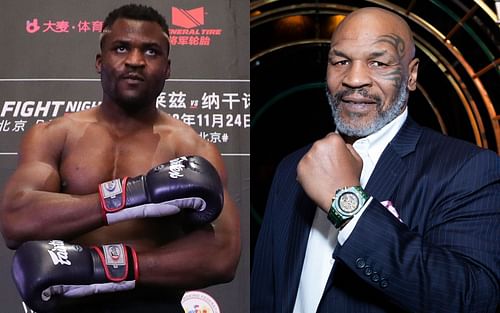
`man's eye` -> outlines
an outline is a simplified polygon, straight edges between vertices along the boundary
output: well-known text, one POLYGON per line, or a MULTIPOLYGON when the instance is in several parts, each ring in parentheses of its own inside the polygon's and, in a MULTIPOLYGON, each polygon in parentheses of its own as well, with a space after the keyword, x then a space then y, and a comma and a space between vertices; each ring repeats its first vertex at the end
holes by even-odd
POLYGON ((127 48, 123 46, 118 46, 120 47, 116 47, 115 50, 115 51, 119 53, 123 53, 127 51, 127 48))
POLYGON ((373 61, 369 64, 373 67, 383 67, 387 66, 387 64, 379 61, 373 61))
POLYGON ((153 49, 147 49, 145 53, 146 55, 150 56, 154 56, 158 55, 158 54, 157 50, 153 49))
POLYGON ((347 60, 331 60, 330 63, 334 66, 344 66, 349 64, 349 61, 347 60))

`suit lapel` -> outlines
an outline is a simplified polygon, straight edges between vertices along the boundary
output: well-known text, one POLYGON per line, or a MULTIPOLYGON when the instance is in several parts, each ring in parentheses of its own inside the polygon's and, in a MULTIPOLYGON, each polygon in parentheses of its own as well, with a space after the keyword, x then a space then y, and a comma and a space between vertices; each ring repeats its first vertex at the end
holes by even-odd
MULTIPOLYGON (((369 194, 379 201, 393 200, 394 194, 399 183, 407 171, 407 166, 404 157, 414 152, 422 130, 409 116, 400 130, 386 148, 379 159, 373 172, 365 188, 369 194)), ((322 312, 325 308, 325 298, 327 293, 332 290, 332 286, 335 273, 336 266, 335 263, 327 283, 326 288, 319 305, 318 312, 322 312)))
MULTIPOLYGON (((403 158, 414 151, 421 134, 421 129, 409 116, 404 125, 382 154, 366 186, 365 190, 375 198, 380 201, 391 200, 400 181, 404 176, 407 170, 407 166, 403 158)), ((284 268, 290 272, 284 274, 286 290, 283 290, 283 312, 292 312, 298 288, 310 230, 313 219, 316 206, 305 194, 300 187, 294 191, 298 193, 297 200, 293 208, 288 239, 285 244, 287 245, 284 268)), ((331 290, 332 280, 334 276, 332 272, 325 288, 325 293, 331 290)), ((322 305, 325 295, 323 295, 318 311, 321 311, 322 305)))
POLYGON ((407 166, 403 158, 414 151, 422 130, 409 116, 401 129, 383 152, 365 188, 368 193, 380 201, 391 200, 400 181, 404 176, 407 170, 407 166))

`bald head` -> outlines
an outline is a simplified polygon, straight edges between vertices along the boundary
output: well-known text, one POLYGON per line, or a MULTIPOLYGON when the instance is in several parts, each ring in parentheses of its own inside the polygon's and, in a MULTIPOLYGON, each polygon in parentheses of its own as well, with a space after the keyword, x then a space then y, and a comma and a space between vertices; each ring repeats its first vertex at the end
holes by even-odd
POLYGON ((345 138, 351 142, 358 138, 364 137, 376 132, 403 113, 406 107, 410 91, 414 91, 417 87, 418 58, 414 58, 415 48, 411 31, 407 23, 399 16, 383 9, 370 7, 357 10, 347 16, 340 24, 332 36, 327 73, 328 96, 337 129, 345 138))
POLYGON ((415 55, 415 47, 411 30, 409 26, 403 18, 396 14, 384 9, 373 7, 365 7, 357 10, 348 15, 340 24, 332 36, 332 46, 338 40, 343 39, 370 40, 378 38, 392 42, 395 45, 398 52, 408 63, 415 55))

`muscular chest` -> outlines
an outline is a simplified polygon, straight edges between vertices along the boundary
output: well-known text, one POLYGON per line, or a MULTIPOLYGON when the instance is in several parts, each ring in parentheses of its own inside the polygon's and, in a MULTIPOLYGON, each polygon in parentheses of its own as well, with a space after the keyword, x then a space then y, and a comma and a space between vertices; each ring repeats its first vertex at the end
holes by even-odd
POLYGON ((174 153, 160 136, 152 131, 142 131, 121 137, 114 136, 110 133, 100 128, 79 133, 75 132, 69 136, 60 163, 60 171, 64 192, 79 194, 96 193, 98 184, 114 178, 128 176, 136 176, 144 173, 154 166, 167 161, 173 157, 174 153))

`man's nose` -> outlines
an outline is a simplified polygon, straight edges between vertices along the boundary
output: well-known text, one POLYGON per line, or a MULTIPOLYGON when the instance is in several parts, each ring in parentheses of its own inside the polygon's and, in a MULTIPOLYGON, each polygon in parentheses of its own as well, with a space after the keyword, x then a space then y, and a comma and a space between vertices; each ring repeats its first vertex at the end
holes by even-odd
POLYGON ((143 66, 145 65, 145 61, 143 53, 138 49, 134 49, 130 51, 130 52, 127 56, 126 63, 128 66, 139 67, 143 66))
POLYGON ((354 61, 351 65, 346 74, 342 82, 344 86, 352 88, 360 88, 372 85, 372 79, 370 74, 370 70, 367 64, 359 61, 354 61))

